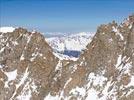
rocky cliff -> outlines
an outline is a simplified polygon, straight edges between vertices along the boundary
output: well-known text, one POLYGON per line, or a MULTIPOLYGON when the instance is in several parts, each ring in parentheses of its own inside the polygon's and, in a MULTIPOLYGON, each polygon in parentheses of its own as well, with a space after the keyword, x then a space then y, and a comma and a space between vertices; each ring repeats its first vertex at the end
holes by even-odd
POLYGON ((0 98, 3 100, 133 100, 134 96, 134 15, 132 15, 122 23, 119 25, 114 21, 108 24, 99 26, 95 35, 91 43, 87 45, 86 49, 83 51, 80 57, 77 61, 60 60, 54 56, 51 48, 46 42, 44 38, 40 33, 36 32, 29 32, 25 29, 19 28, 12 32, 6 33, 0 33, 0 98))
POLYGON ((17 100, 19 99, 24 100, 28 98, 30 98, 33 100, 38 100, 38 98, 43 99, 43 98, 49 91, 48 87, 50 86, 51 82, 55 67, 58 63, 58 59, 52 54, 52 50, 46 42, 44 38, 40 33, 36 32, 31 33, 24 29, 20 28, 17 29, 16 29, 11 33, 0 33, 0 96, 1 100, 15 100, 15 97, 17 100))

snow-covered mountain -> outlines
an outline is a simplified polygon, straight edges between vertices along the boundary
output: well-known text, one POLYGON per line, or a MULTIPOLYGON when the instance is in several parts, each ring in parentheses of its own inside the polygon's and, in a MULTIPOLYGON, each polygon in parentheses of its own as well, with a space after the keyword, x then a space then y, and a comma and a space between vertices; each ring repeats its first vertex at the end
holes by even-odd
POLYGON ((50 45, 52 48, 58 51, 63 51, 67 49, 68 50, 73 50, 80 51, 86 48, 86 45, 91 42, 92 38, 94 34, 92 34, 88 32, 86 33, 87 32, 83 32, 81 33, 68 35, 56 37, 46 38, 46 40, 50 45))
POLYGON ((12 31, 4 32, 0 32, 0 100, 134 100, 134 15, 132 15, 122 23, 119 25, 115 22, 100 25, 97 30, 96 34, 93 36, 92 40, 86 47, 80 56, 77 61, 62 59, 57 58, 57 55, 46 41, 44 36, 38 32, 30 32, 23 28, 18 28, 12 31))
POLYGON ((55 53, 56 52, 59 54, 63 54, 65 57, 65 55, 71 57, 76 57, 76 58, 80 55, 81 51, 85 49, 88 43, 90 43, 94 34, 89 32, 80 32, 82 33, 73 34, 62 36, 47 38, 46 39, 46 40, 53 49, 55 53))

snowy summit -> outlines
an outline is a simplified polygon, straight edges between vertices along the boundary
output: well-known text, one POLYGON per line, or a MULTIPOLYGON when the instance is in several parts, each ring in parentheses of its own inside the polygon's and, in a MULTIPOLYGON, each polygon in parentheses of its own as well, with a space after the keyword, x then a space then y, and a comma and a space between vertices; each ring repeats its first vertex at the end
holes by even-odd
POLYGON ((9 32, 13 32, 15 29, 16 28, 10 27, 0 27, 0 32, 5 33, 9 32))

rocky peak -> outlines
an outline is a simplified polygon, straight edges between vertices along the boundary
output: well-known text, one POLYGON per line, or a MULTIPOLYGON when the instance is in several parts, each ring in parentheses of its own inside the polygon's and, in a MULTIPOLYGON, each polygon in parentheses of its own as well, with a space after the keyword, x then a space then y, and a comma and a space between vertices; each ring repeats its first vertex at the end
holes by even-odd
POLYGON ((75 100, 90 100, 91 98, 94 100, 133 100, 134 88, 134 83, 133 85, 134 77, 134 37, 134 19, 133 21, 134 16, 132 14, 127 21, 127 25, 125 20, 121 25, 119 25, 114 21, 111 23, 104 25, 104 24, 99 27, 98 28, 96 34, 93 39, 91 43, 87 45, 87 49, 82 53, 79 59, 75 62, 69 63, 65 66, 63 66, 61 71, 60 72, 61 76, 58 77, 60 81, 60 83, 59 81, 61 87, 58 93, 54 95, 50 94, 46 97, 46 100, 51 97, 55 98, 56 100, 60 99, 60 100, 64 99, 75 100))
MULTIPOLYGON (((104 25, 104 24, 99 27, 98 26, 97 32, 92 41, 90 44, 88 44, 87 48, 81 56, 79 60, 77 62, 77 68, 76 72, 77 74, 78 70, 81 72, 85 71, 84 74, 79 74, 77 75, 81 81, 76 84, 83 89, 83 87, 86 87, 84 91, 88 91, 84 94, 88 96, 86 98, 88 98, 89 93, 92 89, 96 94, 96 99, 94 100, 111 100, 115 99, 124 100, 132 100, 134 97, 133 98, 134 90, 134 84, 131 84, 134 80, 133 81, 134 75, 134 47, 134 14, 127 19, 127 25, 125 20, 123 24, 124 25, 116 25, 118 24, 114 22, 104 25)), ((83 99, 84 97, 82 97, 78 93, 77 98, 83 99)), ((77 78, 73 79, 76 80, 76 79, 77 78)))
MULTIPOLYGON (((21 28, 17 28, 19 29, 16 29, 12 32, 4 33, 0 33, 0 67, 0 82, 1 86, 0 89, 1 93, 0 94, 0 98, 3 100, 14 100, 14 98, 18 98, 19 100, 20 96, 19 95, 23 96, 24 95, 27 94, 31 95, 33 97, 30 99, 34 99, 37 100, 38 95, 39 96, 43 98, 43 95, 45 96, 45 92, 49 91, 49 89, 46 89, 49 87, 52 75, 53 75, 53 70, 57 64, 58 63, 58 59, 52 54, 52 50, 46 42, 44 38, 44 36, 37 32, 29 32, 25 29, 21 28), (46 91, 42 93, 40 91, 46 91), (8 75, 12 74, 11 75, 11 76, 8 75)), ((29 97, 25 96, 21 99, 25 99, 29 97)))

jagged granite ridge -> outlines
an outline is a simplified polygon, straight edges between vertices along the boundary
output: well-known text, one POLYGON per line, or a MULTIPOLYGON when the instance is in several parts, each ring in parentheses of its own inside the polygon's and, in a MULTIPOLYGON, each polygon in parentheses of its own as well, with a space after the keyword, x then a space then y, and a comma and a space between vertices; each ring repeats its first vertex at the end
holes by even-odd
POLYGON ((77 61, 60 60, 54 56, 51 48, 46 42, 44 36, 37 32, 29 32, 23 28, 19 28, 12 32, 6 33, 0 33, 0 98, 3 100, 64 100, 91 100, 89 99, 96 100, 133 100, 134 96, 134 35, 134 15, 132 15, 121 24, 119 25, 114 21, 108 24, 99 26, 97 30, 96 34, 90 44, 88 44, 86 48, 77 61), (10 77, 11 74, 16 77, 10 77))

